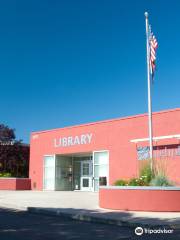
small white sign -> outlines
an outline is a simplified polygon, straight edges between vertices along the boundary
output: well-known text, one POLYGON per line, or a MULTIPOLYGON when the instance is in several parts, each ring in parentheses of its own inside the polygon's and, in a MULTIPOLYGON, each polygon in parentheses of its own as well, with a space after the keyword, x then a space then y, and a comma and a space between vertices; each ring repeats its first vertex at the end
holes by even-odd
POLYGON ((82 134, 78 136, 72 136, 56 138, 54 140, 54 147, 67 147, 77 145, 81 145, 90 144, 92 139, 92 133, 88 133, 86 134, 82 134))
POLYGON ((37 134, 33 135, 32 134, 32 139, 38 139, 39 135, 37 134))

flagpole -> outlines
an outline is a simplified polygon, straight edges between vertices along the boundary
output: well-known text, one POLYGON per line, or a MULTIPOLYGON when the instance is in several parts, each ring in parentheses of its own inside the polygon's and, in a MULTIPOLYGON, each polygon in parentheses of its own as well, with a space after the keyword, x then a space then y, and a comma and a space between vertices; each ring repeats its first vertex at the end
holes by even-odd
POLYGON ((146 30, 146 39, 147 57, 147 72, 148 90, 148 122, 149 134, 149 138, 150 156, 150 164, 151 170, 153 167, 153 140, 152 121, 152 110, 151 93, 151 84, 150 73, 150 69, 149 52, 150 54, 149 47, 149 29, 148 16, 148 12, 145 12, 145 16, 146 30))

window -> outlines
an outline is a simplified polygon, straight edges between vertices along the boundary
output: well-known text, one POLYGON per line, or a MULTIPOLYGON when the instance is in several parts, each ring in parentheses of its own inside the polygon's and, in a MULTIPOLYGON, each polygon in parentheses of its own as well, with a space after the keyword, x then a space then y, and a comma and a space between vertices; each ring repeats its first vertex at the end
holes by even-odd
POLYGON ((137 154, 138 160, 144 160, 149 158, 150 157, 149 150, 150 149, 147 145, 146 147, 138 147, 137 150, 137 154))
POLYGON ((99 179, 100 177, 104 177, 106 178, 106 182, 108 182, 109 168, 109 155, 108 151, 104 151, 100 152, 94 152, 94 191, 98 191, 99 187, 99 179))
POLYGON ((52 156, 44 156, 44 189, 47 190, 54 190, 55 178, 55 158, 52 154, 52 156))
MULTIPOLYGON (((180 156, 180 145, 176 144, 171 144, 173 145, 162 145, 154 146, 153 149, 153 157, 156 158, 171 157, 180 156)), ((150 157, 149 152, 149 147, 147 146, 143 147, 137 147, 137 156, 138 160, 144 160, 149 158, 150 157)))

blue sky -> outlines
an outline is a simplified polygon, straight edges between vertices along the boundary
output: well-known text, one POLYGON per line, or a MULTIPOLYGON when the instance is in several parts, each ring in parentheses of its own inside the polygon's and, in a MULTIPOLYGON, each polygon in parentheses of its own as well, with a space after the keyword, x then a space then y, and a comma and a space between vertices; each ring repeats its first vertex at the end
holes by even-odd
POLYGON ((44 0, 18 1, 1 1, 0 8, 0 80, 1 84, 0 99, 0 122, 16 129, 16 135, 25 142, 29 141, 30 132, 34 131, 61 127, 137 114, 147 112, 146 50, 145 41, 145 25, 144 12, 148 10, 150 17, 150 22, 159 44, 157 60, 157 70, 155 76, 155 83, 153 87, 153 111, 157 111, 172 108, 180 107, 180 70, 179 66, 180 60, 180 20, 179 15, 180 1, 176 0, 148 0, 138 0, 134 1, 130 0, 96 0, 86 1, 82 0, 50 1, 44 0))

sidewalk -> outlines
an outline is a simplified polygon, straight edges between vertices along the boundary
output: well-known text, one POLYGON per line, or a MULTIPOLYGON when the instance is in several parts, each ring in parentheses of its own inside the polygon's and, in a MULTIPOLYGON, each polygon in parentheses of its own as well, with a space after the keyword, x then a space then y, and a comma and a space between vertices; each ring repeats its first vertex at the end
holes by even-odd
POLYGON ((155 212, 138 212, 120 211, 116 211, 98 208, 98 194, 90 192, 54 192, 26 191, 0 191, 0 208, 12 208, 22 210, 26 210, 32 213, 48 214, 52 215, 69 217, 69 218, 81 220, 88 221, 111 224, 129 226, 142 226, 147 227, 168 226, 175 229, 180 229, 180 212, 177 213, 173 212, 165 212, 161 213, 155 212))

